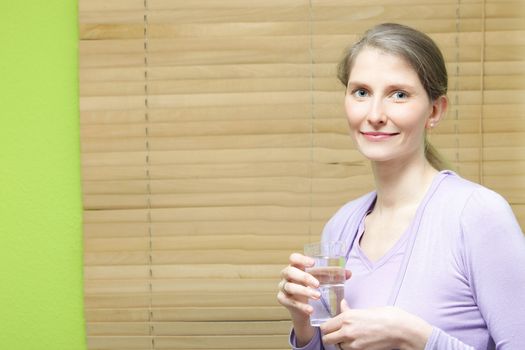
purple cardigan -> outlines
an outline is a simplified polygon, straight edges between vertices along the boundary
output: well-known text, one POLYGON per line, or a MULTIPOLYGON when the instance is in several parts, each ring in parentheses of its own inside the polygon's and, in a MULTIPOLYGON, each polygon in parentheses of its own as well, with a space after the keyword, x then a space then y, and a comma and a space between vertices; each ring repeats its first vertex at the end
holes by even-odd
MULTIPOLYGON (((486 350, 493 349, 509 350, 525 349, 525 238, 508 203, 498 194, 484 187, 466 180, 449 171, 442 171, 435 177, 431 186, 419 207, 409 229, 408 245, 387 304, 399 307, 424 319, 434 327, 425 350, 466 349, 486 350)), ((323 240, 344 240, 350 248, 353 243, 359 223, 376 198, 376 193, 372 192, 346 204, 327 223, 323 232, 323 240)), ((331 346, 323 346, 319 332, 302 350, 335 349, 331 346)), ((291 344, 296 343, 292 331, 291 344)), ((378 289, 389 286, 378 285, 378 289)))

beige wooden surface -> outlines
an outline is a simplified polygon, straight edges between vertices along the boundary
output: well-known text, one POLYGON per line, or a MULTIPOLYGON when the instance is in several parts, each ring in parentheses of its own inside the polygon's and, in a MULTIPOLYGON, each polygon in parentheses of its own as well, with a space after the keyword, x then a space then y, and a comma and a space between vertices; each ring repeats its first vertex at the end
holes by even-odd
POLYGON ((127 349, 286 349, 290 325, 287 312, 275 302, 279 273, 291 252, 300 249, 305 242, 317 240, 323 225, 341 204, 373 188, 369 165, 351 145, 342 108, 343 90, 335 77, 335 65, 344 50, 362 31, 379 22, 393 21, 411 25, 429 33, 442 48, 448 64, 451 109, 430 138, 461 175, 495 189, 509 200, 523 228, 525 219, 525 14, 523 1, 469 0, 371 0, 366 3, 350 0, 79 0, 80 93, 84 214, 84 265, 85 309, 89 350, 127 349))

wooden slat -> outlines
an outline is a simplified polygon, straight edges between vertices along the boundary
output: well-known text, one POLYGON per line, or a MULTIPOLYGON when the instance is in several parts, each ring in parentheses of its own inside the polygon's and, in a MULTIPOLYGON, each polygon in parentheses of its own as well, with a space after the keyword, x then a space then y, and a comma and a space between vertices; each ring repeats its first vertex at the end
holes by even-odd
POLYGON ((85 310, 93 310, 113 308, 117 309, 148 308, 150 305, 155 308, 178 307, 185 307, 189 305, 197 307, 215 307, 219 306, 228 307, 263 307, 276 305, 276 288, 269 290, 263 290, 256 293, 249 293, 245 291, 235 294, 231 292, 218 292, 214 291, 202 292, 179 292, 175 293, 171 292, 165 293, 126 293, 90 293, 86 298, 85 310))
MULTIPOLYGON (((219 253, 208 250, 200 250, 176 251, 165 250, 151 254, 145 251, 123 252, 108 252, 94 253, 86 252, 84 255, 84 261, 85 265, 129 265, 148 264, 150 257, 154 264, 207 264, 271 264, 280 261, 285 267, 291 249, 281 250, 274 249, 270 250, 259 250, 256 255, 251 251, 231 249, 226 249, 219 253)), ((313 236, 317 237, 320 231, 316 231, 313 236)))
MULTIPOLYGON (((157 265, 150 267, 143 265, 115 267, 117 266, 89 266, 84 269, 85 277, 92 280, 111 279, 143 279, 148 278, 150 274, 156 278, 199 278, 203 279, 214 278, 234 279, 237 278, 271 278, 275 279, 279 274, 282 268, 280 265, 237 265, 215 264, 207 265, 202 263, 197 266, 187 265, 157 265)), ((178 241, 186 240, 188 237, 181 237, 178 241)), ((206 240, 210 236, 205 236, 206 240)), ((197 239, 192 240, 197 243, 197 239)), ((296 247, 297 243, 292 246, 296 247)))
MULTIPOLYGON (((249 306, 247 307, 215 307, 193 308, 189 307, 183 308, 169 308, 153 309, 153 321, 169 321, 167 322, 180 321, 194 322, 201 321, 285 321, 289 319, 288 312, 280 306, 268 307, 257 307, 249 306)), ((150 319, 149 308, 127 308, 125 309, 86 309, 86 318, 88 322, 128 321, 135 322, 146 321, 150 319)))
POLYGON ((136 279, 126 280, 121 279, 117 280, 89 280, 85 285, 85 292, 94 294, 105 293, 146 293, 151 289, 152 293, 192 293, 196 290, 212 290, 218 293, 229 293, 233 295, 244 293, 256 293, 260 291, 274 291, 279 280, 277 275, 272 279, 237 279, 226 282, 222 278, 212 279, 156 279, 158 278, 143 280, 136 279))
POLYGON ((109 238, 91 239, 84 245, 86 252, 107 252, 124 250, 127 251, 139 251, 148 249, 149 240, 151 239, 152 249, 161 251, 166 250, 194 250, 198 249, 211 250, 233 249, 252 250, 270 250, 276 247, 280 249, 292 249, 297 246, 297 240, 301 237, 293 236, 284 236, 280 237, 260 235, 218 235, 191 237, 156 237, 152 239, 149 237, 131 238, 127 237, 117 238, 109 238))
MULTIPOLYGON (((310 62, 301 64, 293 64, 281 62, 274 63, 256 63, 240 65, 226 64, 218 65, 210 64, 183 66, 149 66, 147 67, 149 81, 153 82, 161 80, 198 79, 206 78, 210 80, 214 79, 243 78, 248 79, 265 78, 310 77, 312 67, 310 62)), ((84 67, 80 73, 81 89, 85 82, 128 81, 143 81, 144 77, 144 67, 141 66, 137 67, 128 67, 94 68, 84 67)), ((321 65, 316 63, 317 70, 323 72, 328 76, 333 77, 333 65, 329 64, 321 65), (326 72, 330 69, 330 73, 326 72)), ((81 50, 86 49, 81 47, 81 50)))
MULTIPOLYGON (((217 349, 284 349, 288 344, 283 336, 275 335, 266 335, 262 336, 202 336, 198 337, 170 336, 155 336, 155 349, 208 349, 212 348, 217 349)), ((91 349, 128 349, 132 350, 147 349, 151 349, 151 338, 148 336, 121 337, 117 336, 105 337, 91 337, 88 344, 91 349)))
POLYGON ((84 233, 86 238, 115 237, 128 237, 149 236, 150 232, 153 236, 187 236, 210 235, 235 234, 255 234, 278 235, 301 235, 308 231, 311 224, 320 224, 321 222, 312 221, 308 222, 301 220, 292 220, 288 218, 284 220, 237 220, 233 222, 223 221, 200 221, 194 222, 188 221, 154 222, 148 223, 145 219, 142 223, 135 220, 127 222, 119 220, 111 221, 97 221, 85 213, 84 218, 84 233))
MULTIPOLYGON (((243 106, 256 105, 260 104, 263 99, 275 104, 289 104, 308 103, 311 99, 311 93, 301 91, 297 92, 293 91, 291 92, 258 92, 249 94, 235 93, 202 94, 172 95, 152 95, 148 97, 150 107, 155 109, 160 108, 215 106, 226 106, 239 105, 243 106)), ((80 106, 82 111, 130 109, 140 109, 144 108, 144 96, 110 96, 106 97, 80 97, 80 106)))
POLYGON ((103 124, 105 125, 84 126, 82 129, 83 136, 87 138, 103 138, 108 137, 113 138, 126 137, 145 137, 145 129, 147 126, 148 132, 148 137, 153 139, 156 137, 164 137, 200 135, 246 135, 269 134, 275 134, 310 133, 312 127, 310 121, 293 119, 289 120, 281 120, 275 121, 271 119, 261 121, 254 120, 246 121, 217 121, 212 124, 205 122, 169 123, 151 123, 129 124, 125 126, 103 124), (277 128, 274 124, 278 124, 277 128))
POLYGON ((97 322, 89 323, 87 326, 91 334, 98 336, 105 335, 109 336, 114 335, 149 335, 151 325, 156 335, 177 336, 224 335, 234 334, 237 335, 288 335, 290 328, 290 321, 284 321, 269 322, 265 321, 254 321, 252 322, 155 322, 151 324, 138 322, 134 323, 126 322, 97 322))

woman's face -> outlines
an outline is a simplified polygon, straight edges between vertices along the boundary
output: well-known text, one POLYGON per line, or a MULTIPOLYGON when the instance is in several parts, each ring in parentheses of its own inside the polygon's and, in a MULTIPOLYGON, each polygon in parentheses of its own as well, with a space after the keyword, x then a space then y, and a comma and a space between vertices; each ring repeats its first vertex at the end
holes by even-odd
POLYGON ((366 48, 358 54, 351 70, 345 98, 345 109, 350 129, 351 136, 359 151, 370 160, 379 162, 395 160, 408 161, 417 157, 424 159, 424 141, 425 129, 430 123, 429 118, 433 117, 434 109, 433 103, 428 96, 414 69, 401 57, 372 48, 366 48))

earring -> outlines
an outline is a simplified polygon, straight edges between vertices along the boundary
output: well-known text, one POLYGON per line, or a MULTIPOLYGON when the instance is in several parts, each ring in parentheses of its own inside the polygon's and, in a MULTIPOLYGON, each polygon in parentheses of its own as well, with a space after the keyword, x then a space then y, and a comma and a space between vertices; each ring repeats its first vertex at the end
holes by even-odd
POLYGON ((435 124, 436 123, 432 122, 430 124, 430 128, 434 128, 435 124))

